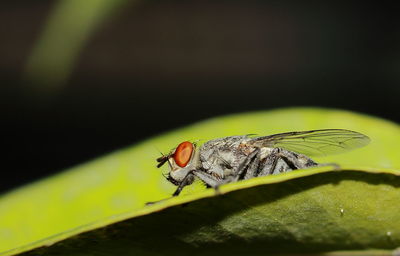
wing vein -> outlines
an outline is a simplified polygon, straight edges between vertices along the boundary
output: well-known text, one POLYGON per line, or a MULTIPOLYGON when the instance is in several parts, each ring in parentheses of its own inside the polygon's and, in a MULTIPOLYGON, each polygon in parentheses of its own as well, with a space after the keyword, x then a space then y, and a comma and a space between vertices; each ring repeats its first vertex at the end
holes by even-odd
POLYGON ((289 132, 254 138, 249 143, 259 147, 280 147, 300 153, 310 155, 324 155, 340 153, 364 146, 369 143, 369 139, 367 136, 357 132, 341 129, 327 129, 323 130, 317 130, 294 132, 289 132))

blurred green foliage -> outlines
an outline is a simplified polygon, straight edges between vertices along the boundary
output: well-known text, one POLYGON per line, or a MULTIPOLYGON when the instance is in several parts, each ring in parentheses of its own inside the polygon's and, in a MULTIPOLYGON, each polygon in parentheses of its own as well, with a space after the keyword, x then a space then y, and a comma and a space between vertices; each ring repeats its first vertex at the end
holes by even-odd
POLYGON ((27 63, 25 74, 26 79, 37 82, 34 85, 41 85, 36 90, 46 93, 55 93, 65 83, 72 71, 76 60, 85 44, 92 34, 104 20, 110 17, 116 11, 124 5, 127 1, 123 0, 87 0, 83 1, 75 0, 60 0, 55 3, 54 9, 50 14, 41 34, 34 46, 30 57, 27 63))

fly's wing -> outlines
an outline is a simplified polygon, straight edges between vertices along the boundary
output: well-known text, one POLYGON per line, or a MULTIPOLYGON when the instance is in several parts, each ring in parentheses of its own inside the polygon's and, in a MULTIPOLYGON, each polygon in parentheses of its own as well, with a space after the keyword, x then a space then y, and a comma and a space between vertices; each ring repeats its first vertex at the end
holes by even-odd
POLYGON ((251 145, 258 147, 281 147, 286 149, 292 151, 310 156, 323 156, 340 153, 364 146, 368 144, 370 140, 369 137, 360 133, 343 129, 325 129, 321 130, 317 130, 293 132, 289 132, 255 138, 247 142, 251 145))

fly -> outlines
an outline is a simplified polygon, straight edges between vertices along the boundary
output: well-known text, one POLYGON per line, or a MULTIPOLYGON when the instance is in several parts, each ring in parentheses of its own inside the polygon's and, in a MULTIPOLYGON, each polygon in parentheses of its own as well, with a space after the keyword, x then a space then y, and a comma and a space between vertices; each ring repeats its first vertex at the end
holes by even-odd
POLYGON ((369 137, 358 132, 342 129, 324 129, 320 130, 303 131, 282 133, 267 136, 253 137, 248 135, 227 137, 210 140, 199 147, 194 143, 187 141, 181 143, 169 153, 157 159, 157 167, 161 167, 165 162, 169 164, 170 170, 166 179, 178 187, 172 196, 178 196, 184 187, 193 183, 195 178, 202 180, 208 187, 217 188, 223 184, 262 176, 278 174, 311 167, 321 165, 312 160, 309 156, 323 156, 347 151, 367 145, 370 141, 369 137))

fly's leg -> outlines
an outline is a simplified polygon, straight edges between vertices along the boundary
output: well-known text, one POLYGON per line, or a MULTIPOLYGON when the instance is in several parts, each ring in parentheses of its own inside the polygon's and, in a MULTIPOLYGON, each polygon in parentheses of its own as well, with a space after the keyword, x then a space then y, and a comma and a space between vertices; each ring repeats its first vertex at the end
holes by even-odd
POLYGON ((289 167, 294 170, 297 169, 301 169, 310 167, 315 166, 319 165, 318 164, 308 157, 289 151, 280 148, 276 148, 279 152, 278 154, 282 160, 284 160, 289 167))
POLYGON ((173 196, 178 196, 184 187, 193 183, 194 179, 193 170, 192 172, 188 172, 187 174, 179 184, 176 190, 173 194, 173 196))
MULTIPOLYGON (((173 194, 172 196, 178 196, 184 187, 193 183, 194 179, 194 174, 193 176, 192 172, 188 172, 188 173, 184 178, 179 184, 177 188, 173 194)), ((146 202, 145 206, 146 205, 152 205, 156 203, 162 202, 163 201, 167 199, 162 199, 164 200, 161 200, 153 202, 146 202)))
POLYGON ((221 156, 217 150, 215 150, 208 156, 207 160, 203 159, 203 165, 209 172, 207 173, 213 173, 220 177, 224 178, 224 170, 225 168, 229 169, 233 169, 230 163, 221 156))
POLYGON ((221 185, 225 183, 227 183, 220 179, 219 179, 216 177, 207 173, 208 172, 202 171, 193 171, 193 174, 198 177, 198 178, 204 182, 209 186, 213 188, 216 188, 221 185))
POLYGON ((329 166, 333 167, 334 170, 338 170, 342 167, 338 164, 336 163, 321 163, 323 164, 318 164, 318 166, 329 166))
POLYGON ((261 167, 259 173, 256 174, 256 176, 264 176, 273 174, 275 172, 277 164, 280 158, 276 153, 274 153, 275 148, 262 162, 263 163, 259 166, 261 167))
POLYGON ((243 163, 239 166, 237 174, 234 180, 235 181, 252 178, 253 177, 255 177, 256 173, 257 173, 260 161, 260 154, 261 150, 258 148, 248 155, 248 156, 243 163))
POLYGON ((257 176, 264 176, 273 174, 277 174, 281 172, 288 172, 293 170, 306 168, 319 165, 311 159, 303 155, 297 154, 293 152, 285 150, 281 148, 274 148, 271 152, 263 161, 263 166, 260 172, 257 176), (278 164, 282 162, 288 166, 279 165, 278 164))
POLYGON ((251 178, 256 177, 260 167, 261 163, 261 154, 259 151, 258 153, 254 159, 249 165, 248 169, 246 171, 243 179, 246 180, 251 178))
POLYGON ((228 180, 222 180, 204 171, 195 171, 192 173, 205 183, 207 184, 207 187, 210 187, 212 188, 217 192, 215 193, 219 194, 219 186, 223 185, 223 184, 231 182, 228 180))

